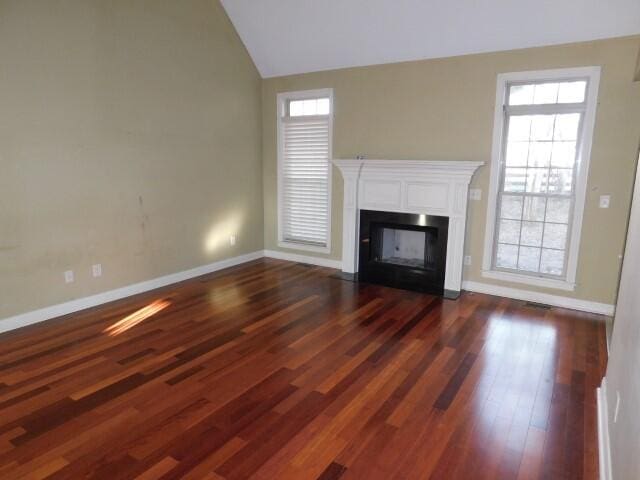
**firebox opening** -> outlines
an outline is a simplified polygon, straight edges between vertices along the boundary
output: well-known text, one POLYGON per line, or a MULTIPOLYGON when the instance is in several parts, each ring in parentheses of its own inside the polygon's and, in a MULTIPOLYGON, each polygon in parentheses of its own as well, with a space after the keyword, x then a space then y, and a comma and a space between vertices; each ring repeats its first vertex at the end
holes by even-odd
POLYGON ((381 241, 373 253, 376 261, 402 266, 424 269, 435 270, 435 258, 433 250, 434 241, 437 237, 437 229, 431 229, 424 231, 407 229, 406 227, 394 227, 373 225, 373 229, 374 235, 379 235, 381 241))
POLYGON ((446 247, 448 228, 448 218, 428 215, 362 210, 360 217, 360 233, 359 280, 399 288, 443 294, 446 257, 446 247))

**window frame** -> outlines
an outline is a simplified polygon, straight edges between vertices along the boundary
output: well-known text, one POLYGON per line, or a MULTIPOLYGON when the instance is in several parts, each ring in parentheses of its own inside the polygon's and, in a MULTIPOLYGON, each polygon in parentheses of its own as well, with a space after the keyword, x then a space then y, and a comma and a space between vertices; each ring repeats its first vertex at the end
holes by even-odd
MULTIPOLYGON (((571 291, 575 290, 578 260, 593 136, 595 121, 601 68, 597 66, 505 73, 497 75, 497 80, 489 190, 485 232, 485 236, 482 272, 483 277, 541 287, 571 291), (569 80, 588 80, 585 95, 585 108, 580 128, 581 134, 576 146, 575 193, 573 209, 570 220, 569 239, 566 251, 566 277, 562 279, 538 273, 514 272, 494 269, 495 241, 497 226, 498 198, 502 184, 502 176, 505 142, 504 136, 507 117, 505 108, 509 86, 515 84, 571 81, 569 80)), ((564 104, 557 104, 558 109, 562 109, 564 104)))
MULTIPOLYGON (((284 92, 277 94, 276 122, 277 126, 277 211, 278 247, 327 254, 331 252, 332 220, 332 181, 333 173, 332 160, 334 105, 332 88, 284 92), (288 113, 289 101, 319 98, 328 96, 330 104, 329 110, 328 161, 328 172, 327 187, 328 193, 326 246, 312 245, 291 241, 284 239, 283 218, 284 195, 283 186, 284 137, 283 118, 288 113)), ((303 116, 293 118, 305 118, 303 116)))

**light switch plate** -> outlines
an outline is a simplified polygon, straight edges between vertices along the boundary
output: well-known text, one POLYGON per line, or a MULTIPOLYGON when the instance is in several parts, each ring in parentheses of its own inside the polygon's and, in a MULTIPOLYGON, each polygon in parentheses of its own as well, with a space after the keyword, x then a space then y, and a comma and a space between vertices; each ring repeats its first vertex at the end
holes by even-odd
POLYGON ((465 266, 470 266, 472 263, 472 259, 470 255, 466 255, 464 256, 464 260, 463 262, 465 266))
POLYGON ((481 200, 482 193, 481 189, 474 188, 469 190, 469 199, 474 201, 478 201, 481 200))
POLYGON ((599 199, 599 207, 602 208, 609 208, 610 204, 610 195, 601 195, 599 199))

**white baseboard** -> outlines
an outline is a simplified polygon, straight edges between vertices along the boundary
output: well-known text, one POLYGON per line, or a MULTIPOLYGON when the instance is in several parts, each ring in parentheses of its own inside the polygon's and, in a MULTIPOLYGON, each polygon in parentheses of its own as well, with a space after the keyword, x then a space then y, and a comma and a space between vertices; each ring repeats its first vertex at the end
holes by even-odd
POLYGON ((610 448, 610 441, 608 423, 607 392, 606 389, 606 376, 602 381, 600 388, 597 389, 597 407, 598 429, 599 463, 600 480, 612 480, 610 448))
POLYGON ((28 312, 0 320, 0 333, 72 313, 109 302, 144 292, 206 274, 264 257, 263 251, 257 251, 251 253, 223 260, 191 269, 171 274, 134 284, 86 297, 28 312))
POLYGON ((340 269, 342 268, 342 263, 340 260, 336 260, 305 255, 296 254, 271 250, 264 250, 264 256, 266 257, 314 265, 331 268, 340 269))
MULTIPOLYGON (((72 313, 165 286, 260 258, 267 257, 321 266, 330 268, 341 269, 343 263, 339 260, 329 259, 270 250, 263 250, 250 253, 134 284, 123 287, 17 315, 0 320, 0 333, 72 313)), ((475 282, 465 281, 462 286, 465 290, 546 304, 605 315, 613 315, 614 309, 613 305, 580 300, 475 282)))
POLYGON ((614 314, 614 305, 577 299, 561 296, 518 289, 473 281, 463 281, 462 288, 468 291, 510 298, 576 310, 610 316, 614 314))

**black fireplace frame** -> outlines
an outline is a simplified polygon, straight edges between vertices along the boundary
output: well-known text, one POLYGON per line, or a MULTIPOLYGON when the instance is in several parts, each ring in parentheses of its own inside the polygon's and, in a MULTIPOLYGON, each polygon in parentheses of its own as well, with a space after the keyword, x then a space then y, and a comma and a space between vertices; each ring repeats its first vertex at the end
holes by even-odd
POLYGON ((363 282, 372 283, 398 288, 448 296, 444 288, 449 218, 444 216, 368 210, 360 210, 358 280, 363 282), (426 232, 430 233, 437 229, 437 237, 431 247, 435 253, 435 268, 423 268, 406 265, 401 265, 379 261, 374 256, 374 249, 377 239, 371 235, 383 228, 391 228, 426 232))

